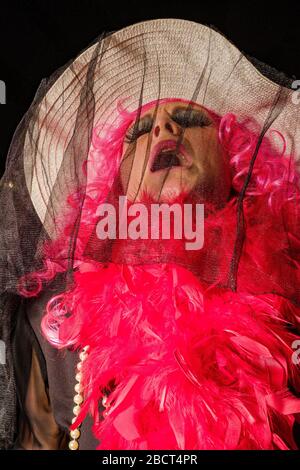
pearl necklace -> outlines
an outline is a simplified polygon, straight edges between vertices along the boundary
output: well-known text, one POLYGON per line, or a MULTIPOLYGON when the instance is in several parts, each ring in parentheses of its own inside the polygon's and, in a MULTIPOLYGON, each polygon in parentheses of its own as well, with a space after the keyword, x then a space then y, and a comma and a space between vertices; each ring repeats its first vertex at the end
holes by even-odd
MULTIPOLYGON (((74 423, 78 416, 84 399, 82 393, 83 391, 81 381, 82 383, 82 374, 81 370, 82 370, 83 363, 87 357, 88 353, 89 346, 87 344, 82 350, 79 356, 80 361, 77 364, 77 372, 75 378, 77 382, 74 388, 76 393, 73 400, 75 404, 73 411, 74 416, 71 423, 74 423)), ((81 423, 78 427, 70 431, 70 435, 71 439, 69 443, 69 450, 79 450, 79 445, 78 441, 81 433, 80 431, 81 423)), ((103 406, 107 409, 110 405, 106 403, 108 396, 104 394, 102 401, 103 406)), ((107 410, 103 411, 103 416, 106 416, 107 410)))
MULTIPOLYGON (((73 411, 74 417, 71 422, 74 423, 78 416, 80 412, 80 406, 83 402, 82 386, 81 381, 82 383, 82 374, 81 370, 82 370, 83 363, 87 357, 87 352, 90 346, 85 346, 79 355, 80 360, 77 364, 76 369, 77 367, 77 372, 75 378, 77 382, 74 388, 76 393, 73 400, 75 404, 73 411)), ((81 424, 76 428, 70 431, 70 435, 71 439, 69 443, 69 450, 78 450, 79 446, 78 440, 81 434, 80 429, 81 424)))

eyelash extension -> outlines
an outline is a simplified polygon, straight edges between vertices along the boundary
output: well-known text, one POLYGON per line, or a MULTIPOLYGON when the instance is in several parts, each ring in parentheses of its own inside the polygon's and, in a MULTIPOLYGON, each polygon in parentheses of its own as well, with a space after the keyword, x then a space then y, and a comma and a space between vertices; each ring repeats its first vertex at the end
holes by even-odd
POLYGON ((143 134, 151 131, 152 125, 152 119, 149 123, 149 121, 142 121, 142 125, 137 127, 137 129, 134 128, 134 127, 128 131, 127 132, 125 138, 125 142, 129 143, 135 141, 139 136, 143 134))
MULTIPOLYGON (((186 128, 191 127, 205 127, 210 126, 211 122, 208 117, 204 114, 195 113, 191 113, 184 111, 182 112, 178 112, 172 116, 172 120, 178 124, 182 127, 186 128)), ((125 142, 129 143, 134 141, 141 135, 145 133, 150 132, 153 124, 152 120, 150 121, 142 121, 142 125, 136 129, 133 128, 126 133, 125 142)))
POLYGON ((172 118, 175 122, 183 127, 205 127, 210 125, 211 123, 210 119, 204 114, 189 112, 184 111, 182 112, 177 112, 174 116, 173 114, 172 118))

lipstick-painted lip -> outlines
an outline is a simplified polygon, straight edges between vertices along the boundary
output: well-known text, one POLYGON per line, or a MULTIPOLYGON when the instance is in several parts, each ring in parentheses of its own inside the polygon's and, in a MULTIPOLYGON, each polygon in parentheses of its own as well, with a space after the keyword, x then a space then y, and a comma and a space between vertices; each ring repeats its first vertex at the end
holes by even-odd
MULTIPOLYGON (((193 165, 193 160, 187 151, 184 145, 180 143, 179 146, 177 141, 171 140, 164 140, 157 143, 154 147, 150 155, 149 164, 150 170, 152 167, 155 159, 160 152, 164 150, 177 150, 179 156, 181 155, 185 158, 181 158, 182 165, 180 167, 176 166, 172 168, 189 168, 193 165)), ((170 167, 163 170, 169 170, 173 167, 170 167)), ((162 171, 161 169, 156 171, 162 171)))

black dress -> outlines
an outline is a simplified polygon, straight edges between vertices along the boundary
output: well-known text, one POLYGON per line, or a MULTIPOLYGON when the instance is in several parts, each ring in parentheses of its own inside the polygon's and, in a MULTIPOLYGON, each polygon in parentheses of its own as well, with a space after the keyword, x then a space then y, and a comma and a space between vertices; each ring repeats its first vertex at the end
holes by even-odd
MULTIPOLYGON (((73 411, 74 404, 73 399, 76 393, 74 389, 75 383, 76 365, 79 360, 78 352, 67 350, 58 350, 51 346, 42 335, 40 324, 47 301, 56 293, 53 286, 35 298, 24 300, 21 304, 17 316, 16 324, 13 334, 13 357, 17 390, 18 414, 18 434, 13 448, 23 450, 43 450, 68 449, 68 444, 70 440, 68 429, 74 416, 73 411)), ((79 439, 79 450, 95 450, 99 442, 94 437, 91 429, 92 419, 88 416, 81 426, 81 435, 79 439)), ((100 410, 104 410, 103 404, 99 404, 100 410)))

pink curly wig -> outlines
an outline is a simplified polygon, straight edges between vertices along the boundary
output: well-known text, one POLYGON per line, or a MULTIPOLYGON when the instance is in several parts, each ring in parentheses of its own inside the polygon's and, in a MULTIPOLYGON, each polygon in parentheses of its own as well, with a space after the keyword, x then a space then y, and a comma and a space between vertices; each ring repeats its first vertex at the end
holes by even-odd
MULTIPOLYGON (((111 188, 119 169, 125 133, 128 128, 140 114, 153 106, 156 102, 150 102, 140 107, 133 112, 128 112, 122 105, 122 100, 117 105, 119 116, 117 124, 105 128, 101 123, 93 129, 91 148, 82 170, 90 175, 85 187, 69 195, 67 199, 67 212, 61 215, 61 220, 57 220, 57 225, 64 228, 56 239, 44 243, 43 250, 44 268, 38 272, 30 273, 20 279, 19 288, 20 294, 27 297, 37 296, 42 289, 44 284, 53 279, 57 273, 66 271, 68 267, 67 263, 69 246, 69 241, 73 227, 74 217, 77 213, 79 204, 83 201, 79 230, 77 234, 73 268, 84 261, 84 250, 95 225, 96 215, 96 209, 106 198, 111 188), (98 135, 101 128, 101 137, 98 135)), ((205 108, 217 124, 219 128, 219 140, 228 157, 228 164, 231 168, 233 196, 231 202, 233 206, 237 201, 238 197, 244 191, 245 195, 243 205, 264 199, 267 203, 264 209, 269 211, 268 220, 271 213, 274 220, 283 217, 283 212, 288 204, 293 213, 287 222, 297 224, 299 216, 298 208, 296 203, 299 197, 299 175, 296 171, 294 157, 285 155, 285 141, 282 135, 283 149, 281 153, 275 150, 269 137, 264 136, 259 146, 257 154, 253 159, 259 139, 259 134, 248 129, 247 122, 240 123, 231 112, 221 117, 211 110, 205 108), (249 168, 252 164, 252 168, 249 174, 249 168)), ((159 100, 165 102, 173 101, 174 97, 159 100)), ((189 102, 176 97, 176 101, 189 102)), ((262 214, 262 221, 267 220, 262 214)))

